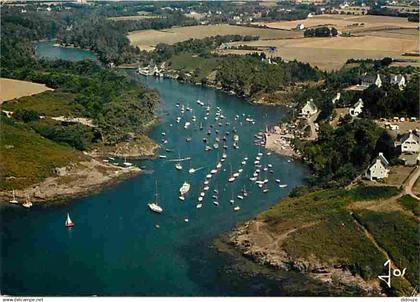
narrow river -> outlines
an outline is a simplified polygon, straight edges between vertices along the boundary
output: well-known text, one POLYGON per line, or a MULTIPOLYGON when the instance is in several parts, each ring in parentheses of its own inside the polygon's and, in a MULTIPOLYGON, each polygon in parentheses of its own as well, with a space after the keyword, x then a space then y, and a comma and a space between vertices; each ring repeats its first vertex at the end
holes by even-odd
POLYGON ((254 145, 254 135, 280 120, 285 113, 281 107, 253 106, 233 96, 229 96, 217 90, 189 85, 166 79, 142 78, 132 74, 148 86, 158 90, 162 100, 158 113, 162 122, 149 135, 162 145, 159 153, 166 159, 131 161, 145 170, 143 174, 102 191, 94 195, 63 204, 46 206, 35 206, 30 210, 6 206, 1 207, 1 284, 3 294, 36 295, 237 295, 283 294, 264 287, 274 286, 257 278, 245 280, 242 276, 227 273, 231 260, 211 247, 214 238, 228 231, 239 222, 249 219, 287 195, 293 187, 300 185, 309 171, 301 164, 273 154, 267 156, 267 151, 254 145), (226 159, 219 170, 209 181, 209 190, 203 199, 203 208, 197 209, 196 205, 206 177, 222 157, 224 143, 222 139, 226 134, 226 159), (258 152, 262 153, 260 178, 269 180, 266 193, 249 179, 255 170, 254 162, 258 152), (161 215, 151 212, 146 205, 154 198, 156 181, 160 206, 165 210, 161 215), (183 202, 178 199, 179 188, 185 181, 192 185, 183 202), (204 136, 210 141, 207 145, 213 145, 217 136, 221 139, 219 149, 205 152, 204 136), (70 212, 76 226, 70 230, 64 228, 65 213, 70 212), (183 170, 177 170, 172 160, 179 157, 191 157, 191 161, 182 161, 183 170), (193 112, 185 111, 180 122, 175 121, 181 114, 177 102, 191 108, 193 112), (239 169, 244 169, 233 183, 228 182, 232 167, 233 173, 239 169), (232 147, 235 128, 239 137, 239 150, 232 147), (242 200, 236 198, 244 185, 249 195, 242 200), (217 107, 225 119, 215 120, 217 107), (278 179, 288 187, 280 188, 274 179, 278 179), (218 195, 219 207, 213 204, 214 194, 218 195), (187 171, 191 168, 202 168, 192 175, 187 171), (183 128, 186 121, 192 122, 188 129, 183 128), (246 121, 246 117, 254 119, 254 124, 246 121), (206 106, 211 108, 206 120, 206 106), (201 100, 205 106, 198 105, 196 100, 201 100), (240 164, 248 156, 246 165, 240 164), (239 211, 232 210, 237 206, 241 207, 239 211), (233 205, 229 202, 233 197, 235 201, 233 205), (197 122, 191 121, 194 114, 197 122), (186 142, 187 137, 191 138, 191 142, 186 142), (207 135, 208 128, 212 133, 207 135))

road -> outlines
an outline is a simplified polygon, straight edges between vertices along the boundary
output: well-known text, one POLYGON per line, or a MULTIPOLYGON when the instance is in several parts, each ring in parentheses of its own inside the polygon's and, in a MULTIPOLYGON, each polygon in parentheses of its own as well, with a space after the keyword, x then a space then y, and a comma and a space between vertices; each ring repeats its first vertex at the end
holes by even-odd
POLYGON ((419 197, 413 193, 412 189, 417 180, 420 176, 420 166, 417 166, 415 170, 409 177, 404 186, 403 191, 403 195, 409 195, 416 199, 416 200, 420 201, 420 197, 419 197))

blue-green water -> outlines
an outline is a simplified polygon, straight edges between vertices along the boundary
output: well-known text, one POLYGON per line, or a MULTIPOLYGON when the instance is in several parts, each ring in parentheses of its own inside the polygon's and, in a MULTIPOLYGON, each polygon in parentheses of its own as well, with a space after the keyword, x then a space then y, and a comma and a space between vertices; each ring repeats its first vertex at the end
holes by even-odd
POLYGON ((80 61, 86 59, 90 59, 96 61, 97 59, 96 55, 92 52, 84 50, 77 48, 69 48, 54 46, 56 42, 50 41, 40 42, 36 43, 35 54, 40 57, 53 60, 58 59, 62 59, 72 61, 80 61))
POLYGON ((1 207, 1 292, 5 294, 28 295, 153 295, 157 296, 174 295, 242 295, 282 294, 279 283, 257 278, 246 278, 231 272, 232 260, 211 247, 214 238, 228 231, 239 222, 249 219, 287 195, 293 187, 302 184, 307 171, 303 165, 273 154, 268 156, 263 148, 262 165, 272 163, 274 174, 267 173, 270 192, 264 193, 248 179, 254 170, 253 163, 259 148, 254 145, 254 134, 279 120, 284 114, 282 108, 254 106, 216 90, 188 85, 165 79, 138 78, 147 85, 158 90, 162 98, 161 107, 157 113, 161 118, 161 124, 152 131, 150 136, 158 142, 167 138, 167 144, 163 144, 159 154, 167 155, 167 159, 131 161, 145 169, 145 173, 104 190, 100 193, 63 204, 36 206, 29 210, 6 205, 1 207), (196 209, 196 201, 206 175, 215 167, 223 149, 204 153, 203 138, 211 124, 215 125, 209 140, 214 143, 216 128, 222 133, 236 128, 240 138, 238 150, 232 148, 232 132, 228 138, 227 159, 224 163, 221 171, 211 178, 209 191, 205 198, 201 209, 196 209), (189 162, 183 162, 184 169, 178 172, 168 159, 178 157, 178 151, 182 157, 191 156, 193 168, 206 167, 192 175, 188 174, 189 162), (183 127, 185 120, 191 120, 192 113, 186 112, 181 123, 175 123, 180 110, 175 105, 177 101, 192 107, 197 119, 187 130, 183 127), (165 212, 161 215, 153 213, 146 206, 154 197, 156 179, 161 204, 165 212), (235 171, 246 155, 249 159, 237 181, 232 184, 227 181, 230 173, 230 163, 235 171), (236 196, 245 184, 250 195, 244 200, 235 199, 235 206, 239 205, 241 210, 235 213, 230 202, 232 192, 236 196), (184 181, 191 183, 191 189, 183 202, 178 199, 178 190, 184 181), (221 109, 230 126, 223 124, 221 128, 214 119, 217 105, 221 109), (65 214, 69 211, 76 225, 71 231, 64 227, 65 214), (205 108, 196 103, 197 98, 212 106, 208 120, 204 120, 205 108), (212 202, 213 189, 218 189, 220 206, 216 207, 212 202), (274 181, 275 177, 288 184, 288 188, 279 188, 274 181), (257 120, 255 124, 246 123, 242 114, 248 115, 257 120), (192 137, 191 144, 184 141, 187 136, 192 137), (204 130, 199 130, 199 122, 203 122, 204 130), (165 152, 166 148, 176 151, 169 153, 165 152), (241 118, 235 120, 237 113, 241 118))

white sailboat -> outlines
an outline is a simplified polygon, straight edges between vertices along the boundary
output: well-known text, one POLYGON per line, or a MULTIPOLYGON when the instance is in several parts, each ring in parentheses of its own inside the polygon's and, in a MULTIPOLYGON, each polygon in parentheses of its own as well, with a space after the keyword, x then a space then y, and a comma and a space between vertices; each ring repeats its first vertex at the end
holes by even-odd
POLYGON ((182 170, 183 169, 182 165, 178 162, 175 164, 175 168, 178 170, 182 170))
POLYGON ((74 224, 71 219, 68 212, 67 213, 67 217, 65 223, 65 227, 70 228, 74 226, 74 224))
POLYGON ((29 197, 28 195, 25 201, 22 205, 23 207, 28 208, 32 207, 33 204, 32 203, 29 199, 29 197))
POLYGON ((155 201, 148 203, 148 206, 150 210, 156 213, 161 214, 163 211, 163 209, 159 206, 158 201, 157 183, 157 181, 156 180, 156 188, 155 197, 155 201))
POLYGON ((9 203, 14 204, 18 204, 19 202, 18 201, 15 197, 15 192, 13 188, 13 197, 9 202, 9 203))

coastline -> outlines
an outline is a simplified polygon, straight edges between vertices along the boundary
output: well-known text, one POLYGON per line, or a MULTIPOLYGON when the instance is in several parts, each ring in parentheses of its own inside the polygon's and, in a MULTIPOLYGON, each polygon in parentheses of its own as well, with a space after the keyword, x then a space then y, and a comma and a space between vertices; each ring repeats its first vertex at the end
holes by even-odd
MULTIPOLYGON (((95 193, 129 178, 139 175, 142 171, 139 167, 135 166, 124 167, 109 163, 109 160, 104 158, 112 156, 119 158, 142 159, 155 157, 159 145, 147 136, 142 134, 139 139, 128 142, 124 142, 111 146, 103 146, 94 149, 89 152, 84 152, 85 156, 84 160, 71 163, 64 167, 55 167, 55 175, 49 177, 40 182, 20 190, 15 190, 15 195, 19 202, 23 202, 28 197, 35 204, 41 204, 60 202, 65 202, 75 198, 89 195, 95 193)), ((0 193, 0 202, 8 203, 13 197, 11 190, 2 190, 0 193)))
POLYGON ((238 225, 233 231, 231 231, 225 239, 225 243, 241 253, 242 256, 253 261, 259 265, 285 271, 298 271, 313 279, 321 282, 327 285, 338 283, 348 287, 355 285, 367 296, 383 296, 383 294, 378 281, 367 281, 357 275, 353 275, 345 265, 339 263, 333 264, 326 264, 319 260, 314 256, 309 260, 296 257, 287 253, 281 246, 282 242, 286 240, 289 235, 302 229, 310 227, 316 224, 316 222, 310 224, 302 225, 301 228, 292 228, 283 233, 275 235, 266 230, 270 227, 257 218, 238 225))

